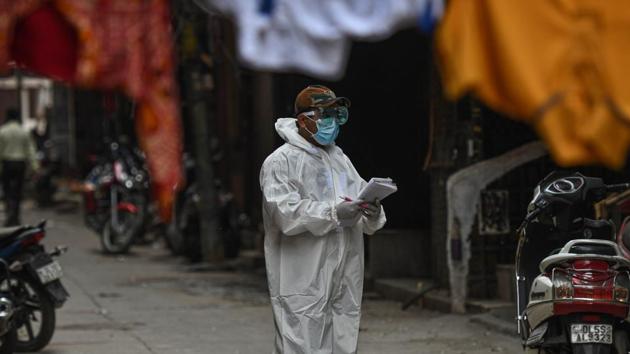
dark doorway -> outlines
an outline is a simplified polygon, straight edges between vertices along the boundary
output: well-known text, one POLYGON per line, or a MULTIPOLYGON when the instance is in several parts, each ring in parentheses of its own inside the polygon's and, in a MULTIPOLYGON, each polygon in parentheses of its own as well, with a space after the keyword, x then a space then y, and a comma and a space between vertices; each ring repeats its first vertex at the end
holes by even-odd
POLYGON ((427 131, 429 110, 432 49, 430 37, 415 30, 401 31, 387 40, 375 43, 355 43, 350 56, 345 77, 340 82, 328 82, 297 75, 275 75, 275 109, 277 118, 293 116, 293 98, 306 85, 319 83, 330 87, 340 96, 349 97, 352 101, 350 120, 343 128, 337 143, 350 158, 361 175, 367 180, 372 177, 391 177, 398 183, 399 191, 385 201, 388 218, 387 227, 401 229, 428 228, 430 220, 428 175, 421 170, 427 149, 427 131))

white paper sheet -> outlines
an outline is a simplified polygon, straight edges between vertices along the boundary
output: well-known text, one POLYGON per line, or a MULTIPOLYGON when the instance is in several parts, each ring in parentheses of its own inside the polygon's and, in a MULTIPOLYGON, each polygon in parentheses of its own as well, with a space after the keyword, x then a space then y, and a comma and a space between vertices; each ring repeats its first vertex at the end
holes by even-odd
POLYGON ((369 202, 372 202, 376 199, 382 200, 397 191, 397 187, 391 178, 372 178, 364 188, 360 192, 358 198, 359 199, 369 202))

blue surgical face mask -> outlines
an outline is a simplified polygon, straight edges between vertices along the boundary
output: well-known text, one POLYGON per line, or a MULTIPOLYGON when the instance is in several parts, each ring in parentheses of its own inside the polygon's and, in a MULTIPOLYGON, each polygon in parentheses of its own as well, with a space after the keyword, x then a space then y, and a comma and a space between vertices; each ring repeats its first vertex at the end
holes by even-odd
POLYGON ((313 133, 305 126, 306 130, 310 133, 315 141, 321 145, 331 145, 335 141, 339 134, 340 130, 340 126, 335 119, 323 119, 315 120, 306 115, 307 118, 316 122, 317 128, 317 132, 313 133))

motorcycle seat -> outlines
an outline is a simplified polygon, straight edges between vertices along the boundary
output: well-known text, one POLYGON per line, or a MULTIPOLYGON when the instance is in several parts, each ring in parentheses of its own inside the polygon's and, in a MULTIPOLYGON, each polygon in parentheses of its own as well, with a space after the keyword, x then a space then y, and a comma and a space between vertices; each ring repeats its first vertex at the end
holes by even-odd
POLYGON ((13 235, 24 228, 24 226, 16 226, 12 227, 0 227, 0 239, 3 239, 9 237, 13 235))

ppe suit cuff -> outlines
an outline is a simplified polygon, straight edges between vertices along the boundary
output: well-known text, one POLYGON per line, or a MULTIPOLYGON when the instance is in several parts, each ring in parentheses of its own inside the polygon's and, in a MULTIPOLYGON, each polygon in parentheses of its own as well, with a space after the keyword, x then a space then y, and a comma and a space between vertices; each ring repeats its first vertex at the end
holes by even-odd
POLYGON ((387 220, 385 214, 384 210, 381 206, 381 212, 378 218, 372 219, 362 215, 363 224, 364 228, 364 233, 371 235, 373 234, 384 226, 387 220))
POLYGON ((331 203, 331 217, 334 223, 338 228, 341 224, 338 218, 337 211, 336 207, 334 203, 331 203))

